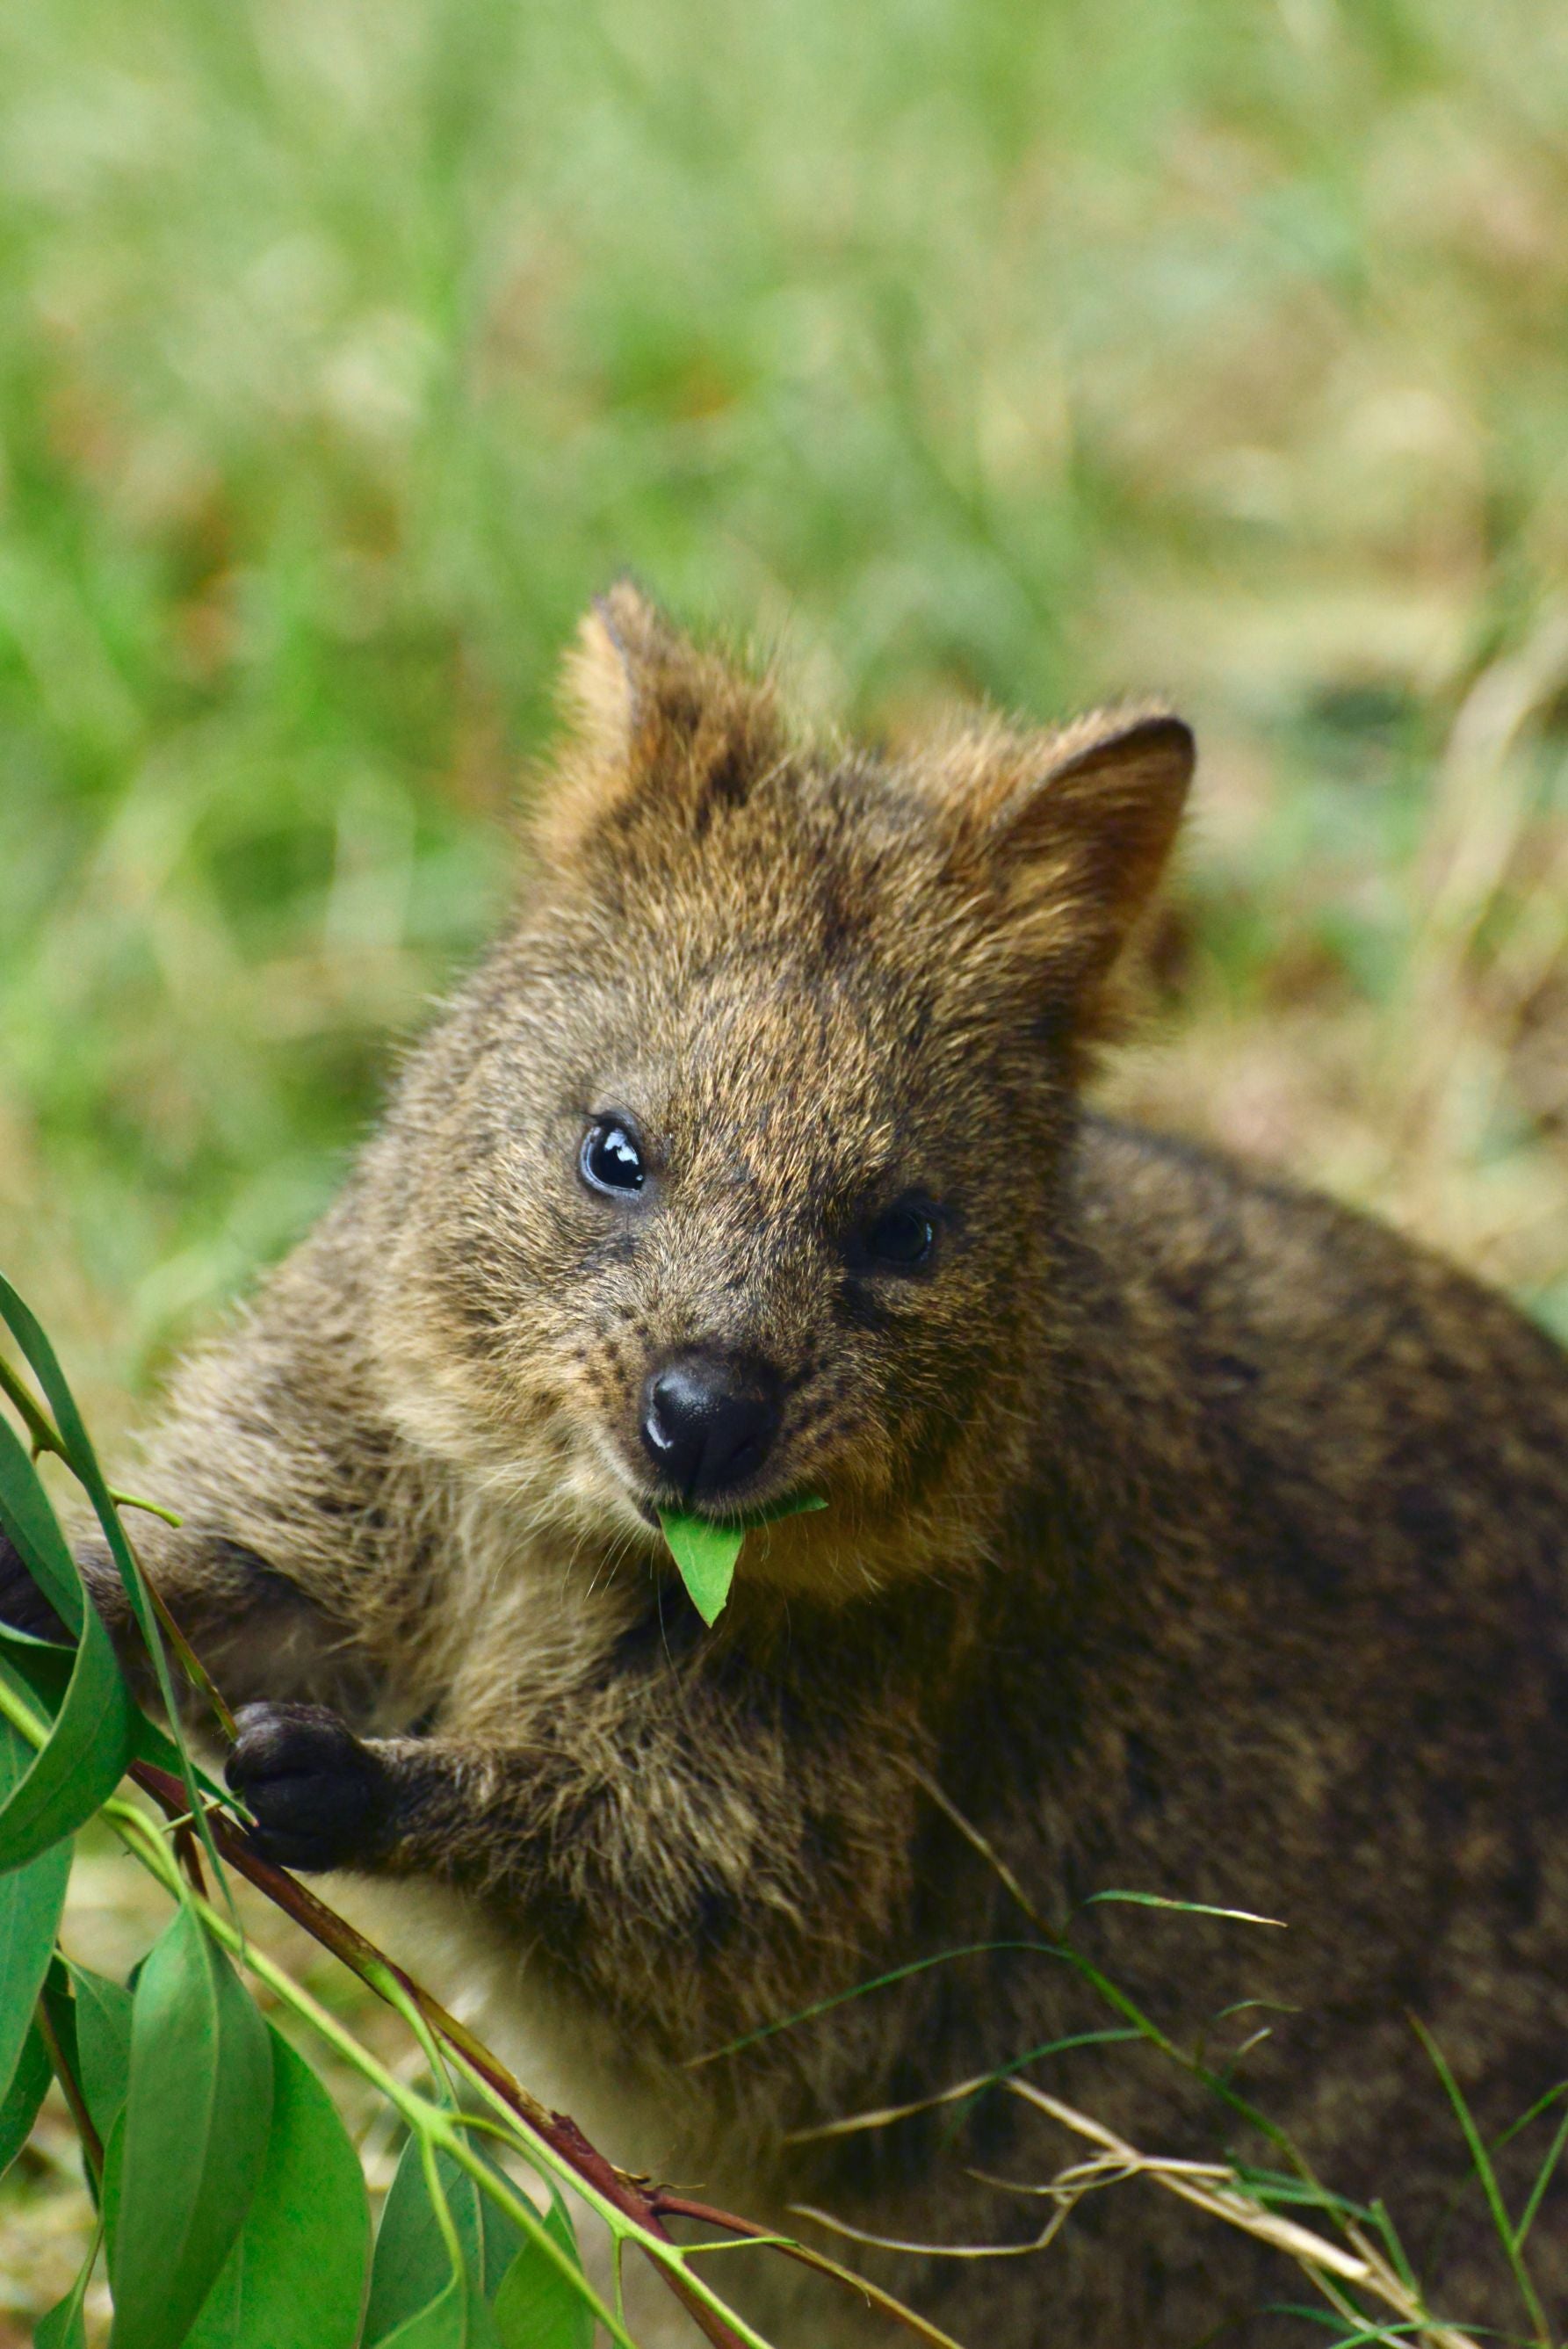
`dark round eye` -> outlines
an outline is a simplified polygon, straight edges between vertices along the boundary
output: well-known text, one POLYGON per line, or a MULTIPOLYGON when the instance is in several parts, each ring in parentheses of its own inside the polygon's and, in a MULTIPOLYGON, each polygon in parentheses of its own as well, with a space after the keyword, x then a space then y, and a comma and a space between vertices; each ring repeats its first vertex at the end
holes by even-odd
POLYGON ((865 1235, 865 1248, 873 1264, 883 1268, 906 1271, 918 1268, 930 1257, 937 1237, 933 1216, 916 1202, 900 1201, 884 1210, 869 1226, 865 1235))
POLYGON ((596 1121, 585 1133, 579 1157, 580 1172, 587 1185, 601 1192, 624 1194, 640 1192, 646 1179, 646 1169, 641 1147, 626 1123, 612 1117, 596 1121))

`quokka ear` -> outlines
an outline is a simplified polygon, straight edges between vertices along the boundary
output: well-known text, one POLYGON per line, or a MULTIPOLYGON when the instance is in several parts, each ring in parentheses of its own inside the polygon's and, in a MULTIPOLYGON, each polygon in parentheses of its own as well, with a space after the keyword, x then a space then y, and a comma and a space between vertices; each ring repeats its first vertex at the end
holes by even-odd
POLYGON ((535 841, 548 862, 569 863, 582 854, 593 835, 643 811, 684 827, 701 826, 717 802, 743 800, 753 778, 776 752, 779 732, 771 690, 692 643, 630 580, 623 579, 593 602, 564 665, 562 683, 569 737, 534 823, 535 841))
POLYGON ((1153 893, 1174 843, 1194 764, 1194 739, 1185 723, 1167 711, 1095 712, 1052 735, 972 737, 960 761, 961 803, 969 858, 978 856, 995 897, 1014 958, 1022 957, 1048 997, 1093 998, 1153 893))
POLYGON ((670 672, 678 667, 683 652, 694 657, 673 626, 629 578, 621 578, 594 601, 580 623, 576 640, 563 665, 562 698, 569 718, 587 747, 611 757, 628 755, 638 719, 670 672))

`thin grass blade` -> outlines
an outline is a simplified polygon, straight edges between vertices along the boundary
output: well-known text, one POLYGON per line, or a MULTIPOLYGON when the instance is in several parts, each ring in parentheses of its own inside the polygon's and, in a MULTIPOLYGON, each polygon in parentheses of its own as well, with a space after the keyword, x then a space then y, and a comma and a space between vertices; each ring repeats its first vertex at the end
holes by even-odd
POLYGON ((1540 2298, 1523 2258, 1522 2249, 1505 2205, 1495 2168, 1464 2096, 1436 2040, 1418 2017, 1411 2016, 1412 2024, 1436 2070, 1460 2126, 1496 2230, 1521 2299, 1542 2349, 1551 2349, 1552 2337, 1540 2298))

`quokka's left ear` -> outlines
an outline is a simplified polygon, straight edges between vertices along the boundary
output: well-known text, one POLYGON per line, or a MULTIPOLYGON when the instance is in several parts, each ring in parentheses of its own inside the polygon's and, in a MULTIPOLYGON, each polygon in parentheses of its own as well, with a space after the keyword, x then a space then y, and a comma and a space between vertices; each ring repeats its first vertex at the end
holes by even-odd
POLYGON ((738 801, 778 748, 779 728, 771 690, 718 656, 692 643, 631 581, 623 579, 597 599, 584 618, 564 667, 562 696, 570 726, 567 740, 534 821, 535 840, 547 859, 564 864, 581 855, 594 834, 641 812, 685 832, 722 800, 738 801))
POLYGON ((1160 879, 1176 836, 1194 764, 1194 739, 1185 723, 1167 711, 1145 709, 1092 714, 1053 734, 978 734, 954 748, 946 762, 946 792, 961 816, 965 861, 982 864, 1014 958, 1022 957, 1051 992, 1088 993, 1105 978, 1160 879))
POLYGON ((562 697, 568 717, 583 744, 611 758, 626 758, 637 727, 669 693, 682 669, 699 658, 671 623, 629 578, 623 577, 595 599, 579 624, 576 641, 562 663, 562 697))

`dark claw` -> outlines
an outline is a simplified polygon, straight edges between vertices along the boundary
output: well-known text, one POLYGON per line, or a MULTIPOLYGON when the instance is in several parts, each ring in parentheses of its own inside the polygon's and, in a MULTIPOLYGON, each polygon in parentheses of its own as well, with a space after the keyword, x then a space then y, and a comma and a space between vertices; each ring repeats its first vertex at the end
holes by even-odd
POLYGON ((0 1624, 43 1640, 71 1645, 71 1636, 49 1599, 36 1584, 7 1535, 0 1528, 0 1624))
POLYGON ((305 1872, 372 1864, 383 1846, 391 1811, 391 1775, 375 1753, 326 1708, 295 1703, 253 1703, 237 1714, 238 1736, 225 1764, 226 1782, 243 1798, 256 1819, 249 1839, 260 1856, 279 1865, 305 1872))

